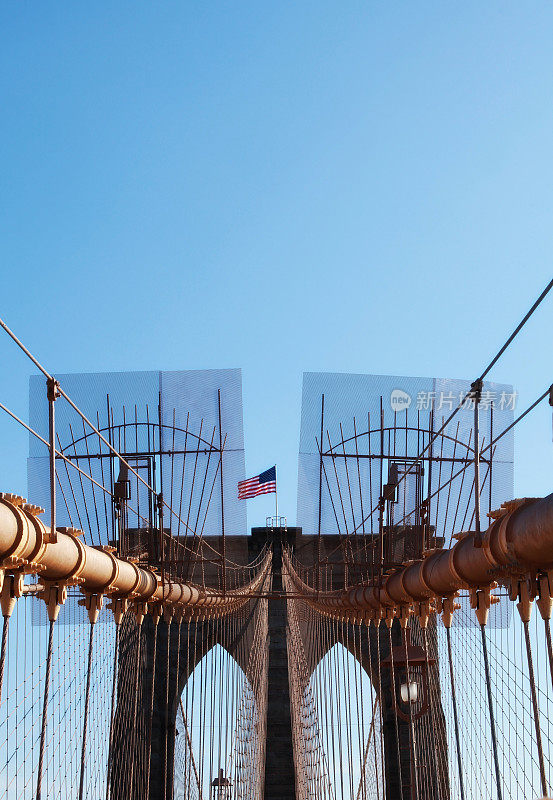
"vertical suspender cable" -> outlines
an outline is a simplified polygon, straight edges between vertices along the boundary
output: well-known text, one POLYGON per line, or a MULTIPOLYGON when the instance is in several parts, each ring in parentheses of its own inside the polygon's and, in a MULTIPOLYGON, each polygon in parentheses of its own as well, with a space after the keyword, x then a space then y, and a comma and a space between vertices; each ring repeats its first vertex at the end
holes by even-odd
MULTIPOLYGON (((179 690, 180 657, 181 641, 181 633, 182 615, 179 610, 177 618, 177 652, 175 672, 176 673, 175 684, 175 700, 180 699, 179 690)), ((173 737, 173 754, 172 758, 173 762, 173 772, 170 777, 170 783, 174 793, 174 770, 175 748, 175 740, 173 737)), ((175 708, 175 720, 174 724, 176 732, 176 705, 175 708)))
POLYGON ((449 666, 451 691, 453 710, 457 759, 459 778, 459 787, 461 800, 465 800, 464 786, 460 739, 457 704, 452 653, 451 636, 450 626, 446 626, 446 632, 449 666))
POLYGON ((544 623, 546 638, 548 657, 550 677, 553 686, 553 648, 550 625, 550 622, 548 618, 544 618, 544 623))
MULTIPOLYGON (((411 759, 412 791, 413 800, 419 800, 418 773, 418 769, 416 751, 415 733, 412 709, 412 703, 409 701, 409 728, 410 736, 409 736, 411 752, 411 759)), ((407 681, 408 693, 410 696, 410 688, 411 684, 410 675, 408 649, 407 620, 401 620, 406 623, 402 626, 403 630, 403 638, 405 655, 406 677, 407 681)))
MULTIPOLYGON (((435 755, 436 762, 435 765, 436 784, 438 800, 440 796, 440 788, 443 772, 443 764, 438 747, 436 737, 436 731, 437 725, 435 717, 435 709, 433 693, 431 688, 432 684, 431 676, 429 675, 428 685, 429 697, 428 699, 430 708, 429 733, 428 741, 426 743, 426 747, 431 744, 431 750, 435 755)), ((425 655, 428 665, 429 655, 427 629, 428 619, 423 618, 419 618, 420 626, 422 629, 422 635, 425 655)), ((428 778, 430 779, 430 769, 427 767, 428 778)))
POLYGON ((494 762, 498 800, 502 800, 501 777, 499 763, 494 712, 493 707, 493 702, 491 682, 488 655, 485 628, 485 624, 481 623, 480 625, 484 662, 487 693, 492 741, 494 762))
POLYGON ((165 714, 164 735, 164 750, 163 773, 163 796, 165 800, 167 794, 168 772, 167 766, 168 742, 169 699, 170 665, 170 642, 172 615, 172 608, 166 608, 167 613, 165 619, 167 631, 166 656, 165 714))
POLYGON ((108 751, 108 761, 106 771, 106 789, 105 800, 109 800, 110 792, 110 786, 113 750, 113 727, 115 711, 115 700, 117 681, 117 669, 120 629, 120 621, 116 622, 116 632, 114 648, 113 673, 112 680, 110 723, 108 751))
POLYGON ((133 727, 133 732, 130 738, 130 761, 129 800, 133 797, 134 789, 134 768, 136 757, 137 735, 137 719, 138 697, 141 652, 142 636, 142 616, 139 611, 137 618, 136 630, 137 632, 136 653, 136 663, 134 687, 133 706, 133 712, 131 720, 133 727))
POLYGON ((51 670, 53 643, 53 637, 55 618, 49 621, 49 633, 44 690, 42 719, 37 777, 36 792, 35 796, 36 800, 42 800, 42 784, 45 746, 48 710, 48 704, 51 670))
POLYGON ((154 628, 153 644, 152 663, 152 673, 150 689, 150 706, 148 718, 146 761, 146 773, 145 800, 149 800, 150 788, 151 755, 152 735, 152 728, 154 708, 154 698, 157 652, 157 643, 159 616, 159 610, 156 608, 152 613, 152 617, 154 628))
MULTIPOLYGON (((370 680, 379 704, 379 713, 382 725, 382 698, 380 686, 375 684, 371 643, 371 624, 369 620, 367 623, 367 639, 370 675, 370 680)), ((378 757, 376 739, 376 732, 373 736, 374 756, 376 783, 376 788, 377 800, 380 800, 380 789, 379 778, 378 757)), ((382 780, 383 796, 384 794, 384 776, 382 776, 382 780)), ((374 723, 374 713, 373 715, 373 725, 374 723)))
POLYGON ((380 617, 374 618, 374 624, 376 636, 377 654, 377 666, 378 688, 380 719, 380 734, 381 742, 380 747, 381 751, 382 793, 385 797, 386 789, 385 749, 384 744, 384 713, 382 699, 382 684, 381 661, 380 634, 380 627, 382 620, 380 617))
POLYGON ((85 704, 83 724, 80 771, 79 790, 79 800, 83 799, 84 780, 86 751, 87 733, 90 693, 92 664, 93 642, 95 623, 91 620, 90 625, 88 656, 87 676, 85 698, 85 704))
POLYGON ((394 721, 396 745, 398 764, 398 776, 400 788, 400 794, 401 800, 404 800, 403 783, 403 774, 401 756, 397 710, 397 704, 395 678, 395 673, 393 653, 392 626, 393 619, 386 620, 389 637, 390 661, 390 675, 392 699, 394 715, 394 721))
POLYGON ((10 616, 4 616, 3 620, 2 639, 0 653, 0 700, 1 702, 5 665, 6 656, 7 650, 7 640, 10 616))
POLYGON ((541 786, 542 793, 545 798, 548 794, 548 789, 545 770, 544 756, 543 749, 539 716, 539 710, 532 655, 529 628, 529 621, 525 618, 523 622, 529 673, 531 693, 536 734, 536 740, 538 753, 540 774, 541 786))

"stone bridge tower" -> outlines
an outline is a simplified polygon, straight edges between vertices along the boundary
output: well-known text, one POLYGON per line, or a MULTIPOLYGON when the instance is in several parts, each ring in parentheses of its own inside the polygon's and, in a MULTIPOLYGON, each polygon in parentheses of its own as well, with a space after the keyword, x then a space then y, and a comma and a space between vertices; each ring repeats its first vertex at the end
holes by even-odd
MULTIPOLYGON (((207 652, 219 642, 214 627, 208 623, 197 623, 195 660, 187 652, 186 637, 177 637, 163 618, 158 622, 157 645, 152 617, 147 615, 142 626, 142 643, 139 654, 140 671, 138 700, 144 713, 135 713, 125 693, 128 683, 124 681, 136 655, 137 628, 133 623, 122 630, 119 665, 119 696, 113 731, 111 788, 113 800, 143 800, 148 773, 147 762, 148 716, 151 712, 151 756, 149 772, 149 800, 173 800, 173 782, 176 724, 179 698, 191 673, 207 652), (145 745, 135 757, 132 769, 119 767, 128 759, 128 735, 135 726, 145 745), (150 690, 155 652, 155 678, 153 699, 150 690)), ((256 558, 268 542, 273 548, 273 596, 269 601, 268 612, 269 646, 265 800, 296 800, 292 739, 286 634, 286 602, 282 597, 282 546, 291 546, 301 562, 313 563, 317 537, 302 536, 302 528, 253 528, 249 537, 227 537, 227 553, 235 562, 246 564, 256 558)), ((409 743, 409 725, 398 719, 399 754, 389 670, 382 669, 381 674, 381 696, 387 800, 411 800, 413 777, 409 743)), ((422 754, 430 774, 431 795, 425 795, 425 800, 449 800, 449 788, 447 784, 447 764, 440 764, 435 751, 422 754)), ((389 636, 385 625, 379 627, 381 661, 389 657, 389 636)), ((248 648, 238 647, 240 636, 248 636, 246 625, 226 649, 240 662, 238 654, 248 648)), ((445 722, 440 702, 435 734, 445 743, 445 722)), ((369 647, 363 652, 362 665, 369 675, 377 673, 377 665, 369 661, 369 647)), ((338 536, 324 536, 322 545, 329 554, 337 550, 338 536)), ((392 629, 393 646, 401 646, 401 631, 396 621, 392 629)), ((377 652, 376 628, 370 626, 372 662, 377 652)), ((350 635, 328 642, 328 651, 336 643, 346 644, 354 638, 350 635)), ((439 701, 439 682, 437 672, 432 679, 439 701)), ((429 628, 429 642, 435 641, 435 629, 429 628)), ((447 761, 445 745, 438 750, 447 761)), ((335 552, 336 567, 339 573, 339 557, 335 552)))

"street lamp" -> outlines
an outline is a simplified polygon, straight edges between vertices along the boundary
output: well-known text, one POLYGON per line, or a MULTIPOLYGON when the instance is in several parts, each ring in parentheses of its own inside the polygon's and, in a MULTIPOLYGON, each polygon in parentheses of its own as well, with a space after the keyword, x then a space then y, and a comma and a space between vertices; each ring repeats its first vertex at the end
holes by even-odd
POLYGON ((396 682, 395 693, 395 708, 399 717, 405 721, 420 719, 427 711, 429 707, 429 687, 428 668, 436 663, 435 659, 428 658, 422 647, 410 643, 410 628, 405 628, 406 641, 404 645, 394 646, 390 655, 382 661, 382 667, 393 668, 393 675, 396 682))
POLYGON ((403 682, 400 687, 400 695, 402 702, 406 704, 411 703, 415 704, 418 699, 418 684, 416 681, 412 681, 408 684, 403 682))
POLYGON ((227 800, 230 796, 230 792, 231 784, 230 779, 224 776, 223 768, 220 768, 218 777, 214 778, 211 784, 211 796, 212 800, 227 800))

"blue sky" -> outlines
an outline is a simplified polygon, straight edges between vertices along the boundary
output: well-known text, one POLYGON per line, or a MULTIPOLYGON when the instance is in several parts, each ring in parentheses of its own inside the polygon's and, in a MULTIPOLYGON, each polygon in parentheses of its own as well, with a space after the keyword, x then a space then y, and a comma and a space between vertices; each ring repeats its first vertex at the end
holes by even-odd
MULTIPOLYGON (((2 270, 0 314, 53 372, 243 367, 247 473, 252 474, 278 463, 281 511, 294 519, 302 371, 321 370, 475 378, 551 277, 553 242, 553 61, 551 4, 401 2, 168 2, 5 3, 0 10, 0 76, 2 97, 0 215, 2 270)), ((491 374, 492 379, 516 384, 522 408, 551 383, 551 298, 491 374)), ((517 435, 516 493, 536 494, 551 491, 551 413, 546 406, 517 435)), ((0 339, 1 400, 26 417, 29 365, 5 336, 0 339)), ((25 492, 26 437, 0 418, 0 488, 25 492)), ((250 524, 260 523, 272 508, 271 498, 251 501, 250 524)))

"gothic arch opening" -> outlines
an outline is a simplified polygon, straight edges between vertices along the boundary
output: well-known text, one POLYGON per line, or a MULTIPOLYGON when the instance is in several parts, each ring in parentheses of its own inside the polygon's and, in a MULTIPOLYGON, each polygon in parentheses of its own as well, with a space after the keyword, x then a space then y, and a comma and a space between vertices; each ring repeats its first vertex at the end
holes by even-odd
POLYGON ((248 668, 248 675, 232 655, 217 642, 199 661, 190 674, 177 701, 174 771, 174 798, 235 798, 259 798, 264 758, 266 679, 258 683, 256 672, 248 668))
POLYGON ((329 649, 316 666, 303 692, 303 724, 309 730, 304 737, 305 758, 308 763, 312 754, 312 742, 316 737, 322 757, 323 768, 316 780, 330 785, 333 796, 338 800, 368 800, 381 794, 383 766, 380 710, 376 692, 367 673, 359 660, 342 644, 338 642, 329 649))

